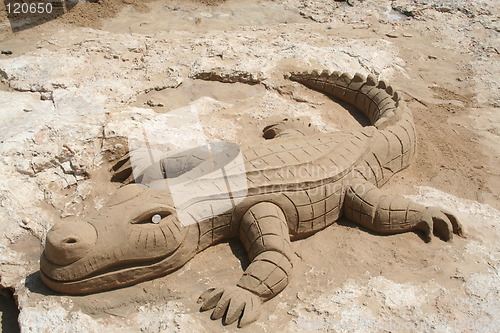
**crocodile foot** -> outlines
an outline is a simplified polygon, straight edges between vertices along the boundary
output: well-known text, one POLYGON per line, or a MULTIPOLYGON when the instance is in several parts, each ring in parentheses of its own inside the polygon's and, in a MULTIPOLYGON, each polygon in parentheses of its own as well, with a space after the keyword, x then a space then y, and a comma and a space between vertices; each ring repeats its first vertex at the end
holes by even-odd
POLYGON ((224 317, 222 322, 226 325, 230 325, 239 319, 238 327, 243 327, 259 319, 261 302, 260 298, 254 294, 246 290, 239 287, 229 287, 225 288, 211 288, 206 291, 199 297, 198 302, 202 304, 200 310, 203 311, 214 309, 210 319, 216 320, 224 317))
POLYGON ((441 238, 446 241, 452 240, 453 234, 457 234, 458 236, 463 237, 463 229, 457 218, 451 213, 443 209, 436 207, 426 207, 422 215, 421 220, 416 227, 425 233, 426 241, 430 241, 433 234, 441 238))

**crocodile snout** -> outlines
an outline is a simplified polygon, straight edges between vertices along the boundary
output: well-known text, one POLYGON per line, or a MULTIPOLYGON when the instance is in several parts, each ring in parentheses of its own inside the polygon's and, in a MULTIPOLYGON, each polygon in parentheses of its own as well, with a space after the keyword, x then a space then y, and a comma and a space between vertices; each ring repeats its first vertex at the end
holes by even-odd
POLYGON ((59 265, 67 265, 72 263, 85 256, 92 247, 97 242, 97 232, 93 225, 81 221, 79 222, 60 222, 54 225, 47 235, 44 253, 47 259, 53 263, 59 265))

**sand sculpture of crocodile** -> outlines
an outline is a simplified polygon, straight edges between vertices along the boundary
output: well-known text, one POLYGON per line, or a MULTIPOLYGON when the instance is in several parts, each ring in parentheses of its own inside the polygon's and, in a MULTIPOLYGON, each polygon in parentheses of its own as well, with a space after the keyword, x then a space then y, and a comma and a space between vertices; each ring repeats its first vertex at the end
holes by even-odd
MULTIPOLYGON (((289 241, 307 237, 329 226, 342 216, 370 230, 383 234, 419 231, 429 240, 433 234, 449 241, 454 234, 462 235, 462 228, 454 215, 438 207, 426 207, 401 197, 385 194, 379 189, 392 175, 408 166, 416 148, 415 125, 401 95, 385 82, 369 76, 314 71, 288 75, 290 79, 352 105, 362 112, 373 124, 355 132, 324 133, 306 136, 286 127, 286 122, 264 128, 264 136, 273 139, 240 148, 244 157, 248 190, 244 199, 228 211, 187 226, 180 225, 169 190, 158 190, 137 184, 129 184, 119 189, 110 202, 87 220, 75 226, 71 223, 57 223, 47 235, 46 246, 41 258, 41 277, 45 284, 55 291, 70 294, 86 294, 130 285, 167 274, 178 269, 197 254, 213 244, 231 238, 240 238, 251 261, 236 286, 211 288, 200 296, 201 310, 213 309, 212 319, 224 318, 226 325, 237 321, 240 327, 259 319, 261 303, 279 294, 289 284, 294 254, 289 241), (156 223, 151 223, 152 216, 156 216, 156 223)), ((216 200, 200 191, 192 204, 216 200)), ((161 168, 168 168, 163 160, 161 168)), ((180 168, 178 175, 186 171, 180 168)))

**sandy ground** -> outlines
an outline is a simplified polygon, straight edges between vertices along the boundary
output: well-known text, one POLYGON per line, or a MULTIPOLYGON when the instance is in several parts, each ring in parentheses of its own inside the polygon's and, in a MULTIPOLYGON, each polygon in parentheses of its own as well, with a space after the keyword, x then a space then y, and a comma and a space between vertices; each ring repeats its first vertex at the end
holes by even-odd
MULTIPOLYGON (((67 43, 86 43, 95 29, 111 34, 129 34, 133 36, 162 36, 158 39, 168 44, 169 34, 178 40, 235 32, 261 34, 270 44, 275 37, 293 33, 293 40, 311 44, 324 42, 299 37, 305 32, 345 41, 381 40, 397 50, 398 64, 388 76, 405 95, 415 119, 419 136, 418 155, 409 168, 396 175, 384 188, 387 192, 410 196, 420 202, 445 205, 459 211, 467 229, 467 239, 457 239, 450 245, 438 240, 427 245, 414 233, 382 237, 369 233, 345 221, 294 245, 298 260, 293 281, 284 293, 264 306, 263 321, 272 320, 271 326, 257 325, 263 331, 296 331, 288 323, 292 317, 299 328, 301 319, 322 323, 360 311, 379 315, 400 313, 398 320, 406 321, 432 313, 440 318, 464 320, 483 317, 492 322, 500 319, 492 314, 498 309, 498 212, 500 208, 499 145, 500 103, 498 86, 499 64, 498 9, 488 1, 469 2, 475 5, 444 8, 427 6, 424 10, 411 1, 390 1, 378 6, 369 1, 351 1, 353 7, 340 3, 293 1, 286 2, 233 0, 223 1, 160 1, 108 0, 97 3, 79 3, 57 18, 12 30, 9 24, 0 26, 0 50, 11 50, 13 55, 0 55, 0 60, 41 51, 53 52, 67 43), (334 305, 351 309, 350 313, 332 312, 331 307, 322 308, 322 290, 344 290, 334 295, 334 305), (470 287, 478 273, 490 278, 470 287), (453 296, 468 299, 467 304, 454 304, 453 296), (391 290, 400 295, 381 294, 376 290, 391 290), (481 253, 470 250, 477 245, 486 247, 481 253), (474 221, 488 221, 477 226, 474 221), (386 10, 391 6, 401 11, 386 10), (456 306, 456 314, 448 313, 456 306)), ((215 118, 209 113, 201 116, 208 136, 243 142, 261 140, 259 130, 271 122, 288 115, 281 106, 276 114, 263 116, 262 105, 271 92, 283 97, 292 108, 310 104, 321 117, 314 120, 307 111, 303 114, 319 131, 360 128, 364 119, 354 119, 349 111, 326 97, 283 81, 280 74, 297 66, 296 61, 281 61, 272 72, 274 76, 255 85, 239 82, 231 84, 185 78, 177 88, 141 90, 120 105, 141 108, 149 101, 164 105, 150 107, 159 115, 208 97, 216 101, 214 108, 221 111, 215 118), (241 130, 231 132, 232 124, 241 130)), ((160 314, 168 303, 167 313, 176 313, 175 319, 163 318, 181 328, 212 327, 215 332, 221 323, 210 322, 207 314, 197 313, 196 298, 210 283, 234 282, 238 275, 234 270, 245 264, 243 249, 236 243, 221 244, 207 250, 175 274, 133 287, 80 298, 67 297, 73 304, 71 309, 117 328, 117 320, 137 320, 137 313, 158 314, 158 321, 148 323, 146 331, 170 331, 163 328, 160 314)), ((87 200, 95 200, 103 192, 111 193, 117 185, 108 183, 108 161, 90 169, 92 193, 87 200)), ((31 235, 17 235, 13 246, 35 266, 41 242, 31 235)), ((59 298, 45 289, 36 278, 28 278, 34 303, 59 298)), ((7 296, 1 295, 3 332, 11 332, 13 309, 5 305, 7 296)), ((5 76, 0 84, 0 92, 19 91, 5 76)), ((215 56, 239 63, 229 51, 215 56)), ((71 79, 78 81, 85 73, 71 72, 71 79)), ((124 151, 113 151, 107 158, 116 159, 124 151)), ((274 110, 270 106, 278 100, 269 99, 266 112, 274 110)), ((310 68, 323 64, 319 61, 310 61, 310 68)), ((377 59, 377 54, 367 54, 366 59, 377 59)), ((414 331, 443 331, 438 328, 414 331)), ((62 211, 49 207, 53 214, 62 211)), ((75 323, 85 319, 73 317, 75 323)))

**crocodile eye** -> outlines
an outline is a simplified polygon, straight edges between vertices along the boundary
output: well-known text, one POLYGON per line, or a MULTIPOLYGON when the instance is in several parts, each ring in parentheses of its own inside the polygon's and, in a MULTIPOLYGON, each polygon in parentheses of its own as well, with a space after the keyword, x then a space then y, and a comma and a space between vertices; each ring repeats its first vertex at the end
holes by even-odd
POLYGON ((132 224, 158 224, 165 218, 172 214, 168 211, 156 211, 152 212, 147 212, 143 214, 142 214, 132 221, 132 224))
POLYGON ((152 223, 157 224, 161 221, 162 217, 160 214, 157 214, 153 215, 151 219, 152 223))

